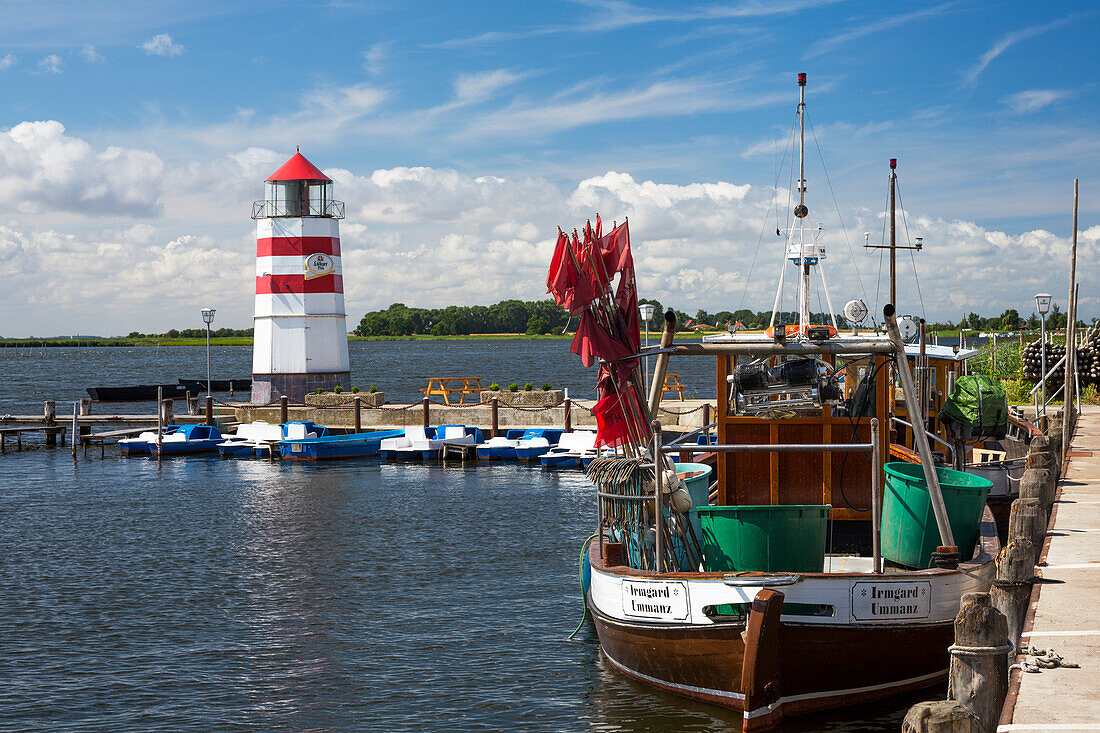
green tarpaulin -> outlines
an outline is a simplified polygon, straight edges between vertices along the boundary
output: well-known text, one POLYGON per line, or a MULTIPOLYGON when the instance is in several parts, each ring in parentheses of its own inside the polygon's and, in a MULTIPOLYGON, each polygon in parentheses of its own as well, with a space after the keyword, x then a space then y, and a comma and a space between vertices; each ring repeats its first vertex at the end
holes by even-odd
POLYGON ((940 412, 941 418, 969 427, 986 430, 1007 425, 1009 414, 1006 395, 1003 385, 998 379, 983 375, 968 375, 957 378, 952 391, 940 412))

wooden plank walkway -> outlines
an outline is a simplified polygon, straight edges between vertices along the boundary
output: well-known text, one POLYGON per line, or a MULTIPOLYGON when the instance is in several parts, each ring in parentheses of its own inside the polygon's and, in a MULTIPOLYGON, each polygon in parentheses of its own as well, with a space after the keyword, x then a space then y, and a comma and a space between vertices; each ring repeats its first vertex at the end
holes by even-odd
POLYGON ((1049 582, 1035 586, 1021 645, 1054 650, 1065 660, 1081 667, 1044 669, 1037 673, 1011 671, 1009 699, 997 731, 1100 731, 1100 407, 1083 405, 1070 449, 1037 574, 1049 582), (1013 709, 1011 699, 1018 688, 1013 709))

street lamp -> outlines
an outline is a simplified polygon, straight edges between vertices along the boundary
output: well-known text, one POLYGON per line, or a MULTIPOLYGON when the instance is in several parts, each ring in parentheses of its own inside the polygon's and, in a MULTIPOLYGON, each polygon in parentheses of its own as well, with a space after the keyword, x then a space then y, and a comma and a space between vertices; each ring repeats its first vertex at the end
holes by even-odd
MULTIPOLYGON (((1048 293, 1039 293, 1034 296, 1036 307, 1041 319, 1041 380, 1042 412, 1045 416, 1046 400, 1046 378, 1047 374, 1046 357, 1045 318, 1049 311, 1052 299, 1052 295, 1048 293)), ((1040 419, 1038 409, 1036 415, 1036 420, 1040 419)))
POLYGON ((214 319, 216 310, 212 308, 203 308, 201 312, 203 320, 206 325, 207 334, 206 343, 207 379, 207 397, 211 397, 211 383, 210 352, 210 327, 214 319))
MULTIPOLYGON (((648 338, 650 327, 650 322, 654 315, 656 308, 653 304, 646 303, 639 305, 639 313, 641 318, 646 324, 645 347, 648 348, 648 338)), ((642 359, 643 373, 643 388, 647 378, 647 368, 646 359, 642 359)))

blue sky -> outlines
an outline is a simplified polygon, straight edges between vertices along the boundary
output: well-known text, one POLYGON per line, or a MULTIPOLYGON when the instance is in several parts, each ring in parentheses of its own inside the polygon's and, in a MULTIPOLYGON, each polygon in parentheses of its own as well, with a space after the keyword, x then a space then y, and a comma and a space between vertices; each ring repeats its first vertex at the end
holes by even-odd
POLYGON ((909 229, 928 245, 919 257, 920 295, 907 268, 901 309, 956 320, 966 311, 1027 310, 1033 287, 1065 297, 1073 177, 1081 178, 1082 316, 1100 315, 1099 281, 1087 267, 1099 233, 1097 190, 1097 11, 1091 3, 869 3, 796 1, 691 3, 579 2, 86 3, 46 2, 0 2, 0 260, 12 274, 2 335, 160 331, 193 319, 196 298, 218 299, 227 325, 246 327, 251 321, 252 226, 247 204, 262 195, 262 180, 298 146, 333 177, 349 211, 343 229, 349 316, 396 301, 422 306, 538 297, 554 228, 578 226, 598 209, 607 220, 631 216, 642 293, 687 308, 769 307, 782 254, 766 231, 777 162, 792 126, 798 71, 809 73, 808 108, 832 191, 811 146, 808 171, 811 218, 825 221, 833 302, 860 295, 875 302, 878 257, 858 250, 865 230, 880 237, 888 158, 896 156, 909 229), (33 304, 45 286, 64 295, 47 314, 33 304))

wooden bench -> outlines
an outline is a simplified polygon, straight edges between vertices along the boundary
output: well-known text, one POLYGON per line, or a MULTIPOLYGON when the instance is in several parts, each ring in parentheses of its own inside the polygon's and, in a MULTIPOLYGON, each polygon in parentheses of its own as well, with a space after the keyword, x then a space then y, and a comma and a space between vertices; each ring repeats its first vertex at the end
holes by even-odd
POLYGON ((456 393, 460 395, 459 404, 464 404, 466 395, 478 395, 482 390, 480 377, 428 377, 428 387, 419 389, 427 398, 437 394, 443 397, 445 404, 450 405, 449 395, 456 393))

